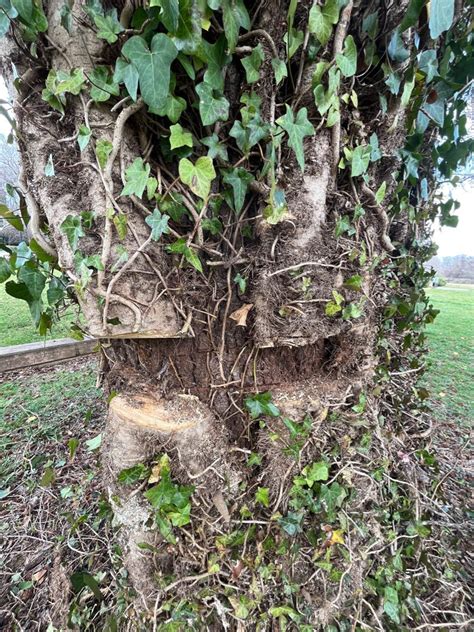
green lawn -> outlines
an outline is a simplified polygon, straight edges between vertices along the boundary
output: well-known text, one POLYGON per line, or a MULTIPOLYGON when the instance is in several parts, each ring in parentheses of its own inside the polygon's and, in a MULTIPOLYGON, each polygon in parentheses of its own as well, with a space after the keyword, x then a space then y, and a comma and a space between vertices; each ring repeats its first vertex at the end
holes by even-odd
POLYGON ((474 286, 452 284, 445 287, 433 288, 428 291, 433 306, 440 311, 434 323, 428 326, 427 333, 431 352, 429 358, 431 365, 424 380, 432 396, 432 406, 437 417, 443 419, 449 418, 467 424, 474 419, 474 286))
POLYGON ((72 312, 65 315, 61 320, 61 322, 54 325, 52 331, 45 338, 38 334, 34 326, 27 303, 21 300, 16 299, 10 296, 6 293, 4 284, 0 284, 0 347, 52 339, 68 337, 70 325, 75 319, 72 312))

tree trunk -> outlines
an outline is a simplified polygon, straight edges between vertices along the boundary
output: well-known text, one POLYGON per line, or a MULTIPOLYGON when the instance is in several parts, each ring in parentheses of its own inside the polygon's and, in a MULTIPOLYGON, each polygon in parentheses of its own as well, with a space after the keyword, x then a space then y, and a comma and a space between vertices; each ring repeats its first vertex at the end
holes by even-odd
MULTIPOLYGON (((404 337, 386 317, 394 296, 406 297, 416 267, 396 268, 421 236, 428 212, 413 219, 409 209, 426 204, 415 181, 405 185, 401 157, 415 115, 408 105, 415 37, 427 40, 424 11, 393 36, 410 3, 333 2, 333 18, 321 17, 319 3, 270 0, 247 4, 252 27, 241 2, 221 2, 223 13, 207 10, 208 30, 201 32, 204 2, 181 3, 193 32, 216 46, 204 59, 200 45, 169 35, 177 45, 170 93, 188 106, 178 123, 192 134, 178 150, 167 141, 178 121, 150 105, 146 92, 146 73, 136 61, 140 89, 137 98, 119 82, 116 63, 127 40, 137 37, 148 46, 154 33, 174 31, 129 3, 117 3, 119 21, 108 42, 97 36, 101 21, 76 0, 67 11, 58 0, 43 3, 49 26, 37 34, 35 51, 24 41, 20 22, 3 42, 3 71, 16 67, 15 117, 23 167, 23 191, 35 239, 42 253, 58 259, 87 321, 85 331, 101 340, 101 377, 111 400, 103 443, 104 483, 120 529, 119 537, 133 585, 151 606, 164 576, 174 576, 185 585, 195 574, 214 575, 190 552, 194 539, 231 533, 244 518, 251 521, 266 504, 266 517, 287 515, 294 476, 335 449, 351 454, 351 443, 365 431, 380 437, 369 454, 387 453, 386 441, 374 425, 380 412, 382 387, 373 379, 382 357, 382 377, 419 365, 396 354, 404 337), (182 534, 173 522, 171 545, 154 521, 156 507, 142 494, 149 478, 128 487, 123 481, 143 464, 151 467, 155 482, 161 480, 156 464, 166 452, 174 485, 193 485, 192 532, 182 534), (227 155, 212 154, 218 176, 210 178, 210 192, 199 192, 199 174, 186 178, 182 161, 206 156, 208 149, 198 141, 213 135, 227 147, 227 155), (230 115, 211 122, 199 110, 208 100, 227 99, 230 115), (58 86, 77 68, 85 75, 77 90, 58 86), (209 96, 194 88, 209 81, 203 72, 219 74, 209 96), (257 51, 256 80, 241 62, 257 51), (300 45, 288 60, 287 25, 300 45), (268 498, 248 509, 257 489, 268 489, 268 498), (275 59, 286 64, 288 77, 275 78, 275 59), (142 187, 133 179, 132 162, 146 179, 142 187), (101 85, 99 67, 110 73, 108 83, 101 85), (245 128, 258 140, 245 146, 245 128), (89 133, 92 139, 82 148, 76 141, 89 133), (393 82, 403 81, 407 91, 393 89, 393 82), (256 467, 248 467, 251 455, 258 455, 256 467), (231 20, 241 37, 233 41, 231 20), (244 132, 230 124, 244 120, 244 132), (364 408, 368 421, 359 423, 364 408)), ((299 584, 317 592, 312 605, 318 624, 330 620, 342 589, 329 587, 325 599, 313 580, 313 566, 303 566, 297 573, 299 584)), ((360 589, 367 560, 358 558, 343 596, 360 589)), ((420 161, 419 177, 431 178, 431 165, 420 161)), ((370 507, 371 496, 359 498, 359 513, 370 507)), ((415 97, 423 101, 426 87, 418 80, 415 97)), ((408 373, 403 391, 409 391, 417 375, 408 373)), ((353 484, 364 487, 363 479, 353 472, 353 484)), ((134 65, 132 52, 123 63, 134 65)))

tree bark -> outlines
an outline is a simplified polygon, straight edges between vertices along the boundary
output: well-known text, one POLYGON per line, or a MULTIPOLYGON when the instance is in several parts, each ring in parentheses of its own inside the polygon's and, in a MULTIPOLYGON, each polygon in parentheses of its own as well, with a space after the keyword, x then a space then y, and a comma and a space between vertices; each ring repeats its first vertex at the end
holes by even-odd
MULTIPOLYGON (((291 78, 278 88, 273 77, 272 59, 285 57, 288 3, 266 0, 249 7, 253 23, 249 33, 242 34, 231 63, 225 68, 225 94, 236 119, 242 94, 253 90, 261 102, 261 124, 274 124, 290 102, 295 112, 304 106, 317 132, 304 139, 304 173, 286 142, 277 145, 274 181, 270 173, 251 183, 243 211, 236 215, 224 201, 221 211, 222 234, 203 233, 202 218, 210 219, 212 213, 179 184, 176 164, 165 161, 160 144, 164 122, 148 111, 140 97, 136 102, 117 96, 106 103, 96 103, 83 93, 68 96, 65 115, 54 113, 41 97, 48 72, 82 68, 88 78, 98 63, 113 64, 120 51, 97 37, 78 0, 73 2, 70 32, 61 25, 61 1, 45 2, 49 30, 40 39, 38 59, 25 54, 14 39, 4 40, 2 54, 4 72, 14 63, 20 78, 16 80, 15 115, 31 219, 40 219, 44 250, 54 246, 60 265, 74 285, 90 333, 102 341, 101 377, 111 398, 103 445, 104 481, 121 531, 119 536, 133 584, 150 604, 155 598, 153 575, 188 575, 178 547, 170 552, 154 525, 152 508, 138 489, 124 486, 116 480, 121 471, 152 460, 164 452, 170 455, 173 480, 195 486, 197 520, 215 532, 231 530, 239 515, 239 499, 247 485, 268 488, 273 513, 286 508, 293 475, 320 455, 318 441, 327 413, 359 404, 359 396, 374 384, 378 337, 390 291, 379 267, 401 253, 413 230, 403 218, 404 236, 397 235, 389 215, 390 201, 398 183, 393 174, 400 166, 399 152, 406 140, 406 105, 387 90, 379 65, 366 66, 361 53, 356 74, 337 89, 341 97, 339 119, 329 128, 314 102, 312 83, 316 62, 308 58, 308 15, 313 3, 300 2, 292 20, 305 39, 288 66, 291 78), (184 234, 187 245, 201 258, 202 273, 165 248, 166 241, 152 241, 147 221, 153 205, 134 196, 120 196, 126 169, 138 156, 147 160, 156 174, 160 194, 177 186, 190 215, 184 234), (95 227, 80 239, 81 250, 86 257, 99 254, 102 265, 82 287, 71 243, 61 226, 67 218, 94 209, 95 227), (376 133, 380 159, 370 164, 364 177, 351 177, 339 165, 345 148, 365 143, 376 133), (246 399, 251 394, 270 392, 280 416, 261 425, 249 415, 246 399), (81 153, 75 141, 81 124, 87 126, 97 139, 112 143, 103 168, 98 165, 92 143, 81 153), (292 439, 285 418, 299 424, 309 418, 311 430, 297 464, 286 451, 292 439), (247 85, 240 60, 246 47, 262 45, 263 59, 257 83, 247 85), (289 208, 278 223, 269 223, 264 216, 276 182, 289 208), (354 318, 328 315, 327 305, 339 295, 345 306, 363 303, 363 313, 354 318), (362 207, 366 211, 353 221, 353 233, 337 233, 338 221, 362 207), (260 453, 262 460, 256 481, 246 463, 250 453, 260 453), (121 239, 115 228, 114 217, 127 217, 127 235, 121 239), (55 178, 44 175, 50 155, 54 159, 55 178), (248 281, 244 290, 234 280, 237 274, 248 281), (386 100, 386 112, 380 110, 378 90, 386 100), (117 268, 122 250, 128 251, 128 260, 117 268), (385 199, 374 195, 386 183, 385 199), (358 106, 349 105, 355 90, 358 106), (346 281, 359 276, 356 287, 346 281)), ((370 12, 370 3, 347 2, 327 43, 316 54, 334 66, 350 34, 361 51, 369 40, 361 24, 370 12)), ((402 2, 387 9, 376 3, 384 34, 397 26, 409 2, 402 2)), ((203 129, 193 108, 200 100, 187 88, 188 123, 205 136, 213 132, 228 138, 229 129, 203 129)), ((263 170, 266 162, 261 148, 255 146, 247 164, 263 170)), ((402 34, 407 55, 413 47, 415 29, 402 34)), ((389 41, 383 34, 377 39, 377 55, 384 57, 389 41)), ((121 16, 127 28, 140 33, 127 19, 128 2, 121 16)), ((393 72, 403 72, 403 62, 393 61, 393 72)), ((212 196, 223 192, 214 181, 212 196)), ((173 223, 174 238, 183 234, 173 223)))

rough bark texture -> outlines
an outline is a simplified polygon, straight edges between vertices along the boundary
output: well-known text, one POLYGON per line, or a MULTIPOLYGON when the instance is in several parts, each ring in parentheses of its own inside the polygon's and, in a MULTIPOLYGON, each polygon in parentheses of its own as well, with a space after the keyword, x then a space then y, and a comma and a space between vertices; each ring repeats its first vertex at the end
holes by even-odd
MULTIPOLYGON (((145 156, 154 164, 161 164, 156 123, 139 104, 115 107, 87 102, 84 96, 69 97, 65 117, 52 113, 40 96, 48 70, 82 67, 87 75, 96 61, 114 53, 84 25, 80 2, 73 2, 73 20, 70 34, 59 24, 60 1, 47 4, 48 38, 43 40, 41 63, 31 61, 9 39, 2 52, 4 64, 15 63, 20 77, 15 109, 26 186, 47 225, 61 264, 73 282, 78 282, 73 250, 60 226, 67 216, 92 208, 96 214, 95 228, 80 241, 84 255, 100 252, 104 267, 78 295, 89 332, 103 341, 102 375, 108 391, 118 393, 111 403, 103 449, 105 482, 121 528, 121 543, 134 586, 148 599, 153 592, 152 571, 180 573, 179 555, 153 555, 139 548, 139 543, 158 544, 161 536, 152 528, 150 509, 140 495, 117 484, 117 474, 125 468, 148 461, 164 450, 171 455, 173 475, 178 482, 196 485, 212 524, 227 525, 237 510, 238 485, 250 477, 245 458, 252 450, 263 453, 261 485, 269 487, 273 509, 285 506, 292 462, 287 455, 288 431, 280 420, 267 423, 278 439, 274 440, 247 415, 243 399, 250 393, 270 391, 282 415, 297 422, 312 418, 312 436, 317 439, 328 408, 357 402, 359 394, 373 378, 376 334, 386 295, 374 267, 393 248, 385 203, 377 202, 371 192, 387 181, 387 200, 397 183, 389 176, 397 166, 397 150, 405 143, 404 112, 395 97, 381 116, 373 85, 380 81, 377 68, 353 83, 365 107, 354 117, 342 106, 340 123, 331 130, 323 128, 304 142, 306 169, 303 175, 291 150, 282 146, 277 178, 288 204, 288 215, 275 226, 261 218, 270 191, 267 181, 261 181, 238 219, 229 208, 222 211, 225 242, 209 237, 197 247, 204 265, 204 275, 183 264, 179 256, 166 253, 163 243, 150 241, 145 217, 151 210, 138 199, 119 196, 125 168, 136 156, 145 156), (377 131, 382 158, 370 168, 371 189, 338 173, 337 166, 343 147, 356 132, 361 141, 377 131), (333 290, 344 292, 346 302, 359 300, 360 292, 342 287, 345 280, 355 274, 363 275, 362 294, 366 299, 363 317, 354 320, 333 319, 324 312, 333 290), (88 126, 114 145, 104 170, 98 170, 91 144, 83 153, 65 140, 74 135, 86 115, 88 126), (359 251, 349 239, 334 237, 335 222, 358 202, 364 203, 366 214, 357 224, 359 251), (128 217, 128 235, 120 242, 108 212, 111 207, 128 217), (129 252, 129 261, 118 274, 113 268, 119 257, 119 244, 129 252), (238 292, 233 280, 238 271, 249 279, 246 295, 238 292), (55 178, 44 176, 49 155, 54 155, 55 178), (241 230, 247 221, 255 231, 251 237, 241 230), (358 258, 363 251, 368 263, 361 268, 358 258)), ((288 3, 267 1, 260 3, 253 29, 264 29, 282 53, 288 3)), ((336 56, 347 33, 362 39, 360 27, 367 3, 349 3, 329 49, 336 56)), ((276 96, 267 53, 255 91, 262 99, 262 120, 274 122, 276 96)), ((300 90, 292 99, 308 107, 309 118, 317 122, 319 115, 307 89, 314 66, 300 59, 301 48, 292 62, 293 72, 300 75, 300 90)), ((226 90, 234 112, 246 84, 237 61, 227 69, 226 90)), ((407 7, 405 1, 383 15, 387 31, 407 7)), ((304 28, 311 2, 299 2, 294 22, 304 28)), ((165 191, 177 175, 161 166, 161 185, 165 191)), ((241 44, 261 42, 265 51, 272 47, 258 31, 241 44)), ((318 441, 298 465, 318 457, 318 441)))

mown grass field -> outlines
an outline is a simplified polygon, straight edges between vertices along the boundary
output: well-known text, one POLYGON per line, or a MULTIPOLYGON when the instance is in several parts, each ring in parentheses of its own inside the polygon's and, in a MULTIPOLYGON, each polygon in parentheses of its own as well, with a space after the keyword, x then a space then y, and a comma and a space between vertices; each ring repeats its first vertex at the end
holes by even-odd
POLYGON ((51 332, 45 337, 40 335, 36 330, 33 323, 27 303, 24 301, 13 298, 6 293, 4 284, 0 284, 0 347, 27 343, 60 338, 68 337, 71 323, 74 322, 74 315, 70 312, 64 315, 60 322, 55 324, 51 332))
POLYGON ((429 368, 424 378, 424 382, 431 394, 431 404, 437 419, 450 419, 466 426, 474 420, 474 286, 451 284, 447 286, 428 290, 428 294, 434 307, 440 311, 434 323, 428 326, 427 331, 430 353, 428 358, 429 368))

